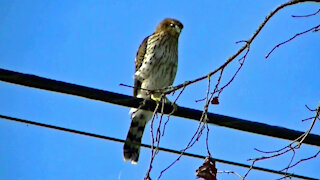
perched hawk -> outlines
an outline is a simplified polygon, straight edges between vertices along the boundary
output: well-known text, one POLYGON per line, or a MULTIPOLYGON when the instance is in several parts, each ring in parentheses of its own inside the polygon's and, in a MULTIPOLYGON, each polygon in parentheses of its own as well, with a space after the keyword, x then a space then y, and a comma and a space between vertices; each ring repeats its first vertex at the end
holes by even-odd
MULTIPOLYGON (((139 48, 135 60, 134 89, 133 93, 136 97, 148 99, 156 99, 157 94, 149 95, 142 89, 152 90, 165 88, 172 85, 176 76, 178 61, 178 38, 184 25, 177 20, 169 18, 167 18, 158 24, 158 25, 154 33, 144 39, 139 48)), ((138 161, 140 150, 140 144, 145 127, 148 121, 152 118, 153 112, 132 108, 130 111, 131 118, 132 120, 130 128, 127 135, 126 141, 123 148, 124 160, 136 164, 138 161)))

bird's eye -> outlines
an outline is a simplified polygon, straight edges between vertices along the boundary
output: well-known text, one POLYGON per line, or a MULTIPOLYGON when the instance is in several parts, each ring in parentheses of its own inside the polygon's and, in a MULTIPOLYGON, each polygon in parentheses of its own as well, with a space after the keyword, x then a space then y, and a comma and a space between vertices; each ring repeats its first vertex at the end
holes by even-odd
POLYGON ((175 25, 171 23, 170 24, 171 27, 175 27, 175 25))

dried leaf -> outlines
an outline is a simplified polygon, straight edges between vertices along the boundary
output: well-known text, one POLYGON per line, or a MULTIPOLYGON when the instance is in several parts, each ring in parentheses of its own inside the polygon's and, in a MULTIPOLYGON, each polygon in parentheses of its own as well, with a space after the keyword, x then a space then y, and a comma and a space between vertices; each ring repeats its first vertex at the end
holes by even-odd
POLYGON ((206 157, 206 158, 203 164, 196 170, 196 174, 197 178, 203 178, 203 180, 217 180, 216 178, 217 170, 215 166, 215 161, 210 157, 206 157))
POLYGON ((219 100, 217 95, 216 97, 213 98, 211 102, 211 104, 218 105, 219 104, 219 100))

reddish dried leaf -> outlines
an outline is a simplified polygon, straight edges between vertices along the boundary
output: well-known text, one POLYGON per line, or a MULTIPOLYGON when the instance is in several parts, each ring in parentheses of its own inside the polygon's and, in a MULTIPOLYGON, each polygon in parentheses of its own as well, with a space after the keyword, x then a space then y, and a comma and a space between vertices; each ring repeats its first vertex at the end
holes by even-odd
POLYGON ((219 104, 219 100, 217 95, 216 97, 213 98, 211 102, 211 104, 218 105, 219 104))
POLYGON ((206 157, 206 158, 203 164, 196 170, 196 174, 197 178, 203 178, 203 180, 217 180, 216 178, 217 170, 215 166, 215 161, 210 157, 206 157))

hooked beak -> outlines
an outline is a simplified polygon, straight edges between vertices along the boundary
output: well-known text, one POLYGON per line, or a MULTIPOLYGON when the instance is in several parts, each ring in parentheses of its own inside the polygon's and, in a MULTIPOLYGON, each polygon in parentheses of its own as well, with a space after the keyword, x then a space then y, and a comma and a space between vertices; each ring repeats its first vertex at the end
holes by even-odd
POLYGON ((178 26, 176 25, 175 27, 176 31, 180 34, 182 29, 178 26))

